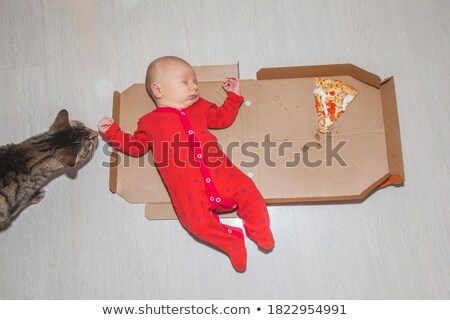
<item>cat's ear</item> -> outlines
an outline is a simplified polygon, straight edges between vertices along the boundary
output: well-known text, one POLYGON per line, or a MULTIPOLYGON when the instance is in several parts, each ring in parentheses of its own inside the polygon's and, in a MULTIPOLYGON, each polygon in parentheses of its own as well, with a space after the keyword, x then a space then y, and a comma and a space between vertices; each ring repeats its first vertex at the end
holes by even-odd
POLYGON ((55 154, 56 158, 62 163, 66 166, 73 167, 76 165, 77 155, 76 153, 71 152, 64 149, 60 149, 55 152, 55 154))
POLYGON ((49 130, 52 131, 57 131, 64 127, 66 127, 70 126, 69 117, 67 110, 63 109, 58 114, 54 122, 50 127, 49 130))

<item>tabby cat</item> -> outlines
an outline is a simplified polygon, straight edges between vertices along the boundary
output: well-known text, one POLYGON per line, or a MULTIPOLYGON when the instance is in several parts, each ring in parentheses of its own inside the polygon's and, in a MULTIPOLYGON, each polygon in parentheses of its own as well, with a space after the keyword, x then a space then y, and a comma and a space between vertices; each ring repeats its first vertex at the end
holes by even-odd
POLYGON ((0 146, 0 230, 5 229, 22 209, 43 199, 45 195, 44 187, 56 172, 66 166, 75 167, 86 160, 97 146, 98 138, 97 132, 90 129, 78 121, 69 120, 69 116, 67 110, 61 110, 47 132, 33 136, 19 144, 9 144, 5 146, 0 146))

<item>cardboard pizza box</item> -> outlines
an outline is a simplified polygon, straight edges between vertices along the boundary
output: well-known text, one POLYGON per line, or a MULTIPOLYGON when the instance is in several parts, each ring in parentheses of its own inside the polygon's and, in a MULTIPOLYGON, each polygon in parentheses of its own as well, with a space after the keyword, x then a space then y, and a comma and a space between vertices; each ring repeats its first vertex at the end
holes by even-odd
MULTIPOLYGON (((390 185, 401 186, 405 181, 394 81, 393 77, 382 80, 376 75, 350 64, 273 68, 265 68, 258 71, 256 80, 241 80, 241 93, 245 98, 235 122, 229 128, 211 131, 218 139, 222 149, 241 170, 253 179, 268 204, 324 203, 337 202, 359 202, 365 200, 374 191, 390 185), (313 77, 336 78, 358 89, 358 95, 326 134, 319 134, 313 91, 314 87, 313 77)), ((113 150, 110 163, 110 189, 131 203, 145 203, 145 216, 149 219, 175 219, 176 215, 165 187, 153 162, 151 151, 139 158, 133 158, 113 150)), ((125 132, 134 132, 138 119, 156 107, 147 94, 143 84, 134 84, 122 93, 114 92, 113 105, 113 117, 125 132)), ((221 85, 222 80, 229 75, 239 76, 238 65, 195 67, 202 97, 221 106, 226 95, 221 85)), ((235 217, 235 212, 222 216, 235 217)))

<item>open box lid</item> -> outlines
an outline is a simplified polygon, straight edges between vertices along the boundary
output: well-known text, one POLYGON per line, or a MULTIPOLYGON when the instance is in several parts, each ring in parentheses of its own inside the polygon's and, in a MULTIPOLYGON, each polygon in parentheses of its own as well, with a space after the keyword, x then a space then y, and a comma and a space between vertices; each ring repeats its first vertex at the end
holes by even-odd
MULTIPOLYGON (((324 167, 313 167, 303 166, 287 168, 275 154, 276 166, 257 165, 250 168, 239 165, 249 159, 238 149, 232 151, 232 161, 253 179, 268 203, 293 203, 343 201, 363 201, 373 190, 390 185, 401 185, 404 180, 404 174, 394 81, 392 77, 382 81, 378 76, 350 64, 278 68, 264 68, 257 72, 257 80, 241 80, 241 91, 246 100, 232 126, 226 129, 213 131, 223 147, 238 141, 241 145, 251 142, 262 143, 269 139, 276 143, 293 142, 291 153, 285 152, 288 157, 295 156, 295 150, 300 150, 310 143, 326 146, 331 139, 334 146, 344 140, 349 142, 342 148, 344 159, 349 162, 347 167, 332 166, 324 167), (313 87, 311 77, 328 76, 349 82, 361 90, 358 96, 343 116, 336 122, 330 139, 325 136, 317 136, 317 122, 312 91, 313 87)), ((176 217, 167 192, 153 163, 151 151, 141 158, 132 158, 114 151, 111 156, 110 189, 131 203, 145 203, 147 219, 172 219, 176 217)), ((133 132, 140 117, 156 108, 148 96, 143 84, 135 84, 123 92, 114 92, 113 117, 125 132, 133 132)), ((221 87, 222 80, 231 75, 239 76, 238 65, 195 67, 203 98, 220 105, 227 96, 221 87)), ((324 158, 325 146, 322 151, 312 147, 309 154, 312 159, 324 158)), ((261 160, 265 150, 255 150, 261 160)))
POLYGON ((324 65, 306 66, 290 67, 262 68, 257 73, 257 80, 289 79, 296 78, 321 77, 332 77, 348 75, 380 90, 384 123, 384 127, 388 152, 387 152, 389 167, 389 178, 377 187, 382 188, 391 185, 400 185, 404 182, 405 178, 398 113, 395 89, 394 77, 389 77, 383 80, 378 76, 352 64, 335 64, 333 65, 324 65))

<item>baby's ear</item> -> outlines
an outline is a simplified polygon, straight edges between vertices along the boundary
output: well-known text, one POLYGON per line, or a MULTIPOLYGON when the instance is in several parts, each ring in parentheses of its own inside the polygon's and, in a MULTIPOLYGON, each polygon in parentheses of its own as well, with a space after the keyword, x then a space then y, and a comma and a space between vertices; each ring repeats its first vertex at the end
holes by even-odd
POLYGON ((162 98, 163 95, 161 87, 158 83, 154 82, 155 83, 152 83, 150 87, 153 95, 156 99, 158 99, 162 98))

